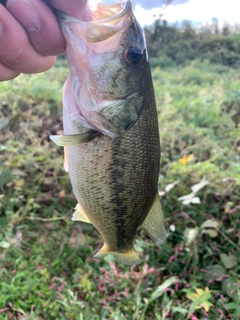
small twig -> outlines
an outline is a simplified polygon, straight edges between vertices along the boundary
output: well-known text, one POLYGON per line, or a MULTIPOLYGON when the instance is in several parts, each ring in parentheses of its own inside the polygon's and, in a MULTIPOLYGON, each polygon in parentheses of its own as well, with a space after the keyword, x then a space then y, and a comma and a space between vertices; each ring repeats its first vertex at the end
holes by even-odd
POLYGON ((67 215, 66 217, 66 215, 62 217, 48 218, 32 217, 26 217, 26 219, 31 220, 35 220, 39 221, 48 222, 62 220, 66 220, 67 215))
POLYGON ((230 243, 235 247, 238 249, 236 250, 240 250, 240 247, 236 244, 227 236, 218 228, 217 227, 217 231, 230 243))

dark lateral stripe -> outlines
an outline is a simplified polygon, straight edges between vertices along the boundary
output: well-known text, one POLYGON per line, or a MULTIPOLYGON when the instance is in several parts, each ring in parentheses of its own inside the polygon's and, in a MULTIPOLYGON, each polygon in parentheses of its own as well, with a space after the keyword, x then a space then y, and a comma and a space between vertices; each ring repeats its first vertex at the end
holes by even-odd
POLYGON ((124 195, 126 188, 124 184, 124 176, 125 170, 127 163, 126 159, 123 158, 123 154, 121 152, 121 137, 115 139, 112 151, 112 160, 109 166, 109 170, 111 170, 111 179, 110 183, 111 189, 111 196, 110 201, 112 205, 113 215, 117 233, 116 236, 117 247, 119 250, 124 249, 128 241, 126 231, 126 219, 128 210, 127 205, 127 199, 124 195))

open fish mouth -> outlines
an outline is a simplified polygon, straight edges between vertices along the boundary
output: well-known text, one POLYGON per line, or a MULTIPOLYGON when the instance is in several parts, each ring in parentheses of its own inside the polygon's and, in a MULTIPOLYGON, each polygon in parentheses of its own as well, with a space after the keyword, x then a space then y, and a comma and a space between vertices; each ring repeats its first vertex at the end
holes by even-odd
MULTIPOLYGON (((106 29, 112 29, 112 31, 120 30, 124 27, 122 19, 130 12, 132 11, 132 4, 131 0, 123 1, 118 3, 106 5, 100 2, 94 5, 90 5, 90 10, 92 19, 88 21, 81 21, 88 25, 86 32, 87 34, 90 28, 93 28, 95 32, 99 34, 103 31, 101 28, 104 25, 106 29)), ((58 11, 57 14, 60 24, 64 25, 68 21, 70 17, 66 14, 64 12, 58 11)), ((92 37, 92 33, 91 31, 87 38, 91 41, 92 37)), ((72 20, 77 18, 71 17, 72 20)), ((103 35, 99 37, 102 38, 103 35)))
POLYGON ((66 41, 69 42, 74 39, 72 39, 71 33, 75 33, 79 39, 85 39, 85 41, 91 43, 95 43, 103 41, 110 38, 120 31, 122 31, 128 28, 131 22, 132 14, 132 4, 131 0, 127 0, 115 4, 105 5, 100 2, 95 5, 91 6, 90 5, 90 9, 92 20, 85 21, 72 17, 68 15, 63 12, 58 11, 57 15, 60 25, 65 36, 66 41))
POLYGON ((117 3, 113 4, 109 4, 109 5, 98 2, 97 4, 93 5, 90 6, 91 12, 92 12, 93 20, 101 20, 106 19, 106 21, 110 21, 113 19, 115 19, 125 15, 129 10, 132 10, 132 2, 129 0, 125 0, 127 1, 121 1, 117 3), (112 17, 116 16, 115 17, 115 18, 112 17))

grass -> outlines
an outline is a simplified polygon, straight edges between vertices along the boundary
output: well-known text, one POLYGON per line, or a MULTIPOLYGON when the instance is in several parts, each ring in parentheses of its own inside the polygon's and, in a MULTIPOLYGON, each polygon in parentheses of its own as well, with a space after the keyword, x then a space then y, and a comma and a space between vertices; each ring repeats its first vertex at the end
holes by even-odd
POLYGON ((158 107, 162 149, 161 172, 159 180, 159 187, 166 219, 167 239, 161 248, 155 247, 140 230, 136 240, 136 247, 142 256, 142 264, 131 268, 115 263, 110 256, 98 261, 92 255, 101 247, 102 241, 97 231, 87 224, 72 222, 70 218, 76 202, 72 194, 69 179, 62 167, 62 150, 49 141, 48 135, 61 133, 62 128, 61 109, 61 90, 68 73, 65 62, 60 60, 54 68, 43 74, 28 76, 21 76, 13 81, 0 83, 0 101, 2 105, 0 113, 0 223, 0 319, 116 319, 132 319, 136 320, 151 319, 230 319, 240 319, 240 231, 240 103, 239 94, 240 80, 238 71, 218 65, 195 61, 184 67, 161 70, 159 65, 152 71, 158 107), (180 197, 190 194, 197 184, 200 190, 189 196, 188 205, 180 197))

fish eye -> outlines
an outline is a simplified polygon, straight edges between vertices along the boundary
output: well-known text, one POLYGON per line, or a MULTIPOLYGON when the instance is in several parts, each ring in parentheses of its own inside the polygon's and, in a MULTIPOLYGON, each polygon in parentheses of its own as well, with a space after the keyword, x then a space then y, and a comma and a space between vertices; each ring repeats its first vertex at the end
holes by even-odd
POLYGON ((143 57, 143 52, 140 47, 139 47, 135 45, 130 45, 125 51, 125 58, 130 65, 135 65, 139 64, 143 57))

